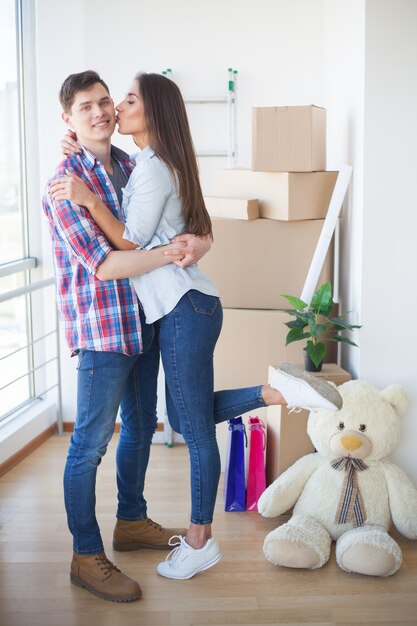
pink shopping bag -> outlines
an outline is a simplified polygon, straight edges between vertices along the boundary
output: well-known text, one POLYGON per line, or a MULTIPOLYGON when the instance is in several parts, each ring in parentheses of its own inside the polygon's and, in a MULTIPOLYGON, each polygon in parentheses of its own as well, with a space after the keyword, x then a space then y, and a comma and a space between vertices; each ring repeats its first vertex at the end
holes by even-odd
POLYGON ((247 489, 246 510, 258 511, 257 506, 258 500, 266 487, 265 461, 264 456, 266 434, 264 421, 257 417, 249 417, 248 424, 250 433, 249 454, 249 462, 247 482, 247 489))

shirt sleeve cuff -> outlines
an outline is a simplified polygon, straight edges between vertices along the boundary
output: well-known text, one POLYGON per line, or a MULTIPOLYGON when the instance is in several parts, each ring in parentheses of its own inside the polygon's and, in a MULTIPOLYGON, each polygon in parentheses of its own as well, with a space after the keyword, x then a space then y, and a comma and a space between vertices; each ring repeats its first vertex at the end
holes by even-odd
POLYGON ((127 226, 126 225, 124 231, 122 235, 123 239, 124 239, 132 243, 137 245, 139 247, 143 247, 144 243, 146 245, 147 242, 143 242, 139 241, 138 237, 137 237, 131 232, 127 226))
POLYGON ((94 275, 97 273, 99 267, 107 257, 109 253, 113 250, 111 246, 106 242, 97 239, 94 244, 90 245, 85 254, 81 260, 82 265, 83 264, 87 271, 94 275))

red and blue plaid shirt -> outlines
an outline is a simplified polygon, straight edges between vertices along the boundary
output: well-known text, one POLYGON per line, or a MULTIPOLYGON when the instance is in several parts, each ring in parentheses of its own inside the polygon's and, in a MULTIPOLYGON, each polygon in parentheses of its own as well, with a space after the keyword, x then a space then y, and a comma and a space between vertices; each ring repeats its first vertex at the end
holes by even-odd
MULTIPOLYGON (((65 175, 65 170, 70 169, 85 181, 87 185, 109 208, 119 220, 125 221, 115 190, 101 162, 85 149, 78 155, 72 155, 59 164, 54 175, 48 183, 43 200, 43 208, 48 220, 52 241, 57 290, 57 301, 60 318, 64 321, 66 337, 73 356, 79 349, 96 351, 119 352, 132 356, 142 352, 142 341, 138 299, 128 279, 101 281, 96 278, 97 269, 112 249, 105 236, 86 209, 69 201, 56 201, 50 196, 49 183, 54 179, 65 175)), ((127 154, 113 146, 111 154, 118 163, 127 180, 134 168, 127 154)))

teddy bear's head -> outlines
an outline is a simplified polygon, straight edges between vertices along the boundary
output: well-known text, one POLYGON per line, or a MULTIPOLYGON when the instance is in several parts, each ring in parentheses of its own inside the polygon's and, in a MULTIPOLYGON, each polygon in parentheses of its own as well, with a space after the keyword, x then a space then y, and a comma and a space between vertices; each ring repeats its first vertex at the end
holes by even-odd
POLYGON ((403 388, 398 385, 390 385, 382 391, 369 383, 357 379, 343 384, 337 388, 343 399, 343 406, 341 410, 336 412, 321 410, 311 413, 308 420, 307 432, 318 453, 331 459, 342 456, 360 459, 376 460, 386 457, 396 446, 399 438, 400 428, 400 418, 407 408, 407 397, 403 388))

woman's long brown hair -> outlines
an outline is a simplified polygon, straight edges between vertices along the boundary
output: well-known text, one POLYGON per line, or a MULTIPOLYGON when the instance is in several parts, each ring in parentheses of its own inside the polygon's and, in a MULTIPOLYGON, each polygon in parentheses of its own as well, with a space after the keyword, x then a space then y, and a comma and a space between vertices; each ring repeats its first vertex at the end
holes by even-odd
POLYGON ((212 235, 212 227, 210 217, 206 209, 201 188, 196 157, 183 98, 177 85, 171 80, 162 75, 151 73, 138 73, 135 78, 138 82, 139 92, 143 102, 145 115, 151 146, 155 153, 167 166, 173 175, 176 174, 179 184, 179 193, 182 205, 182 210, 186 228, 186 232, 200 236, 212 235))

